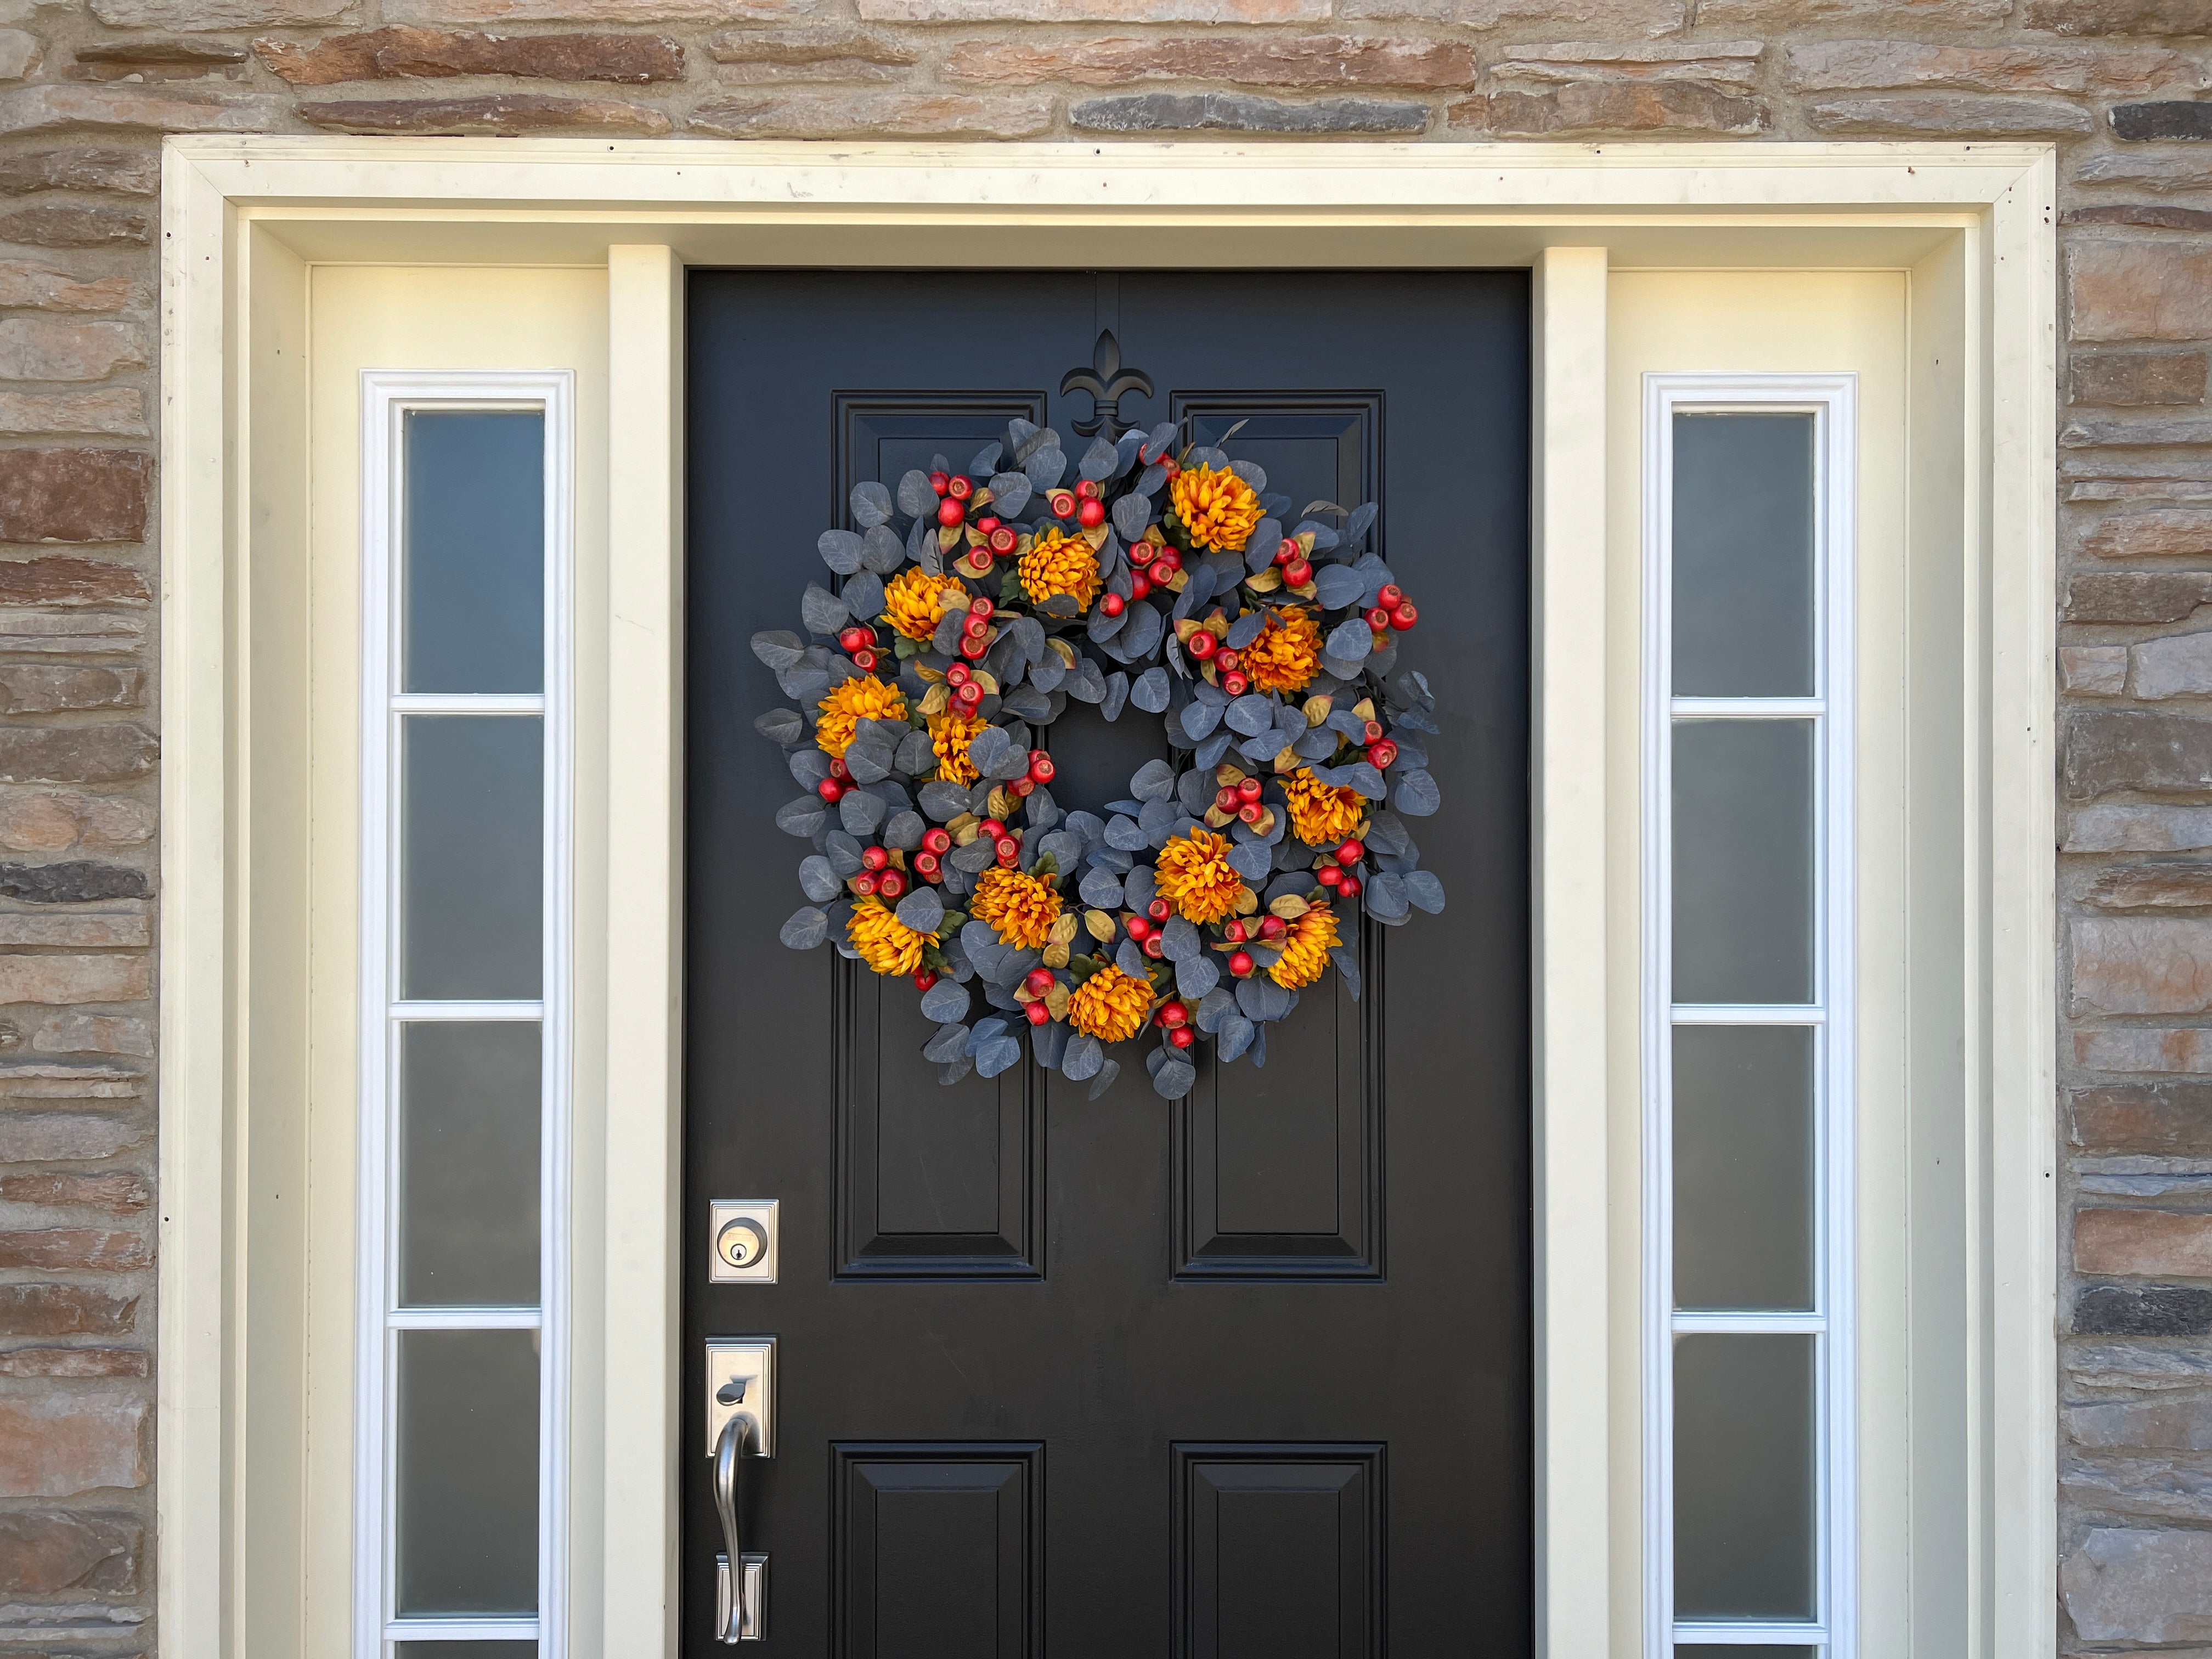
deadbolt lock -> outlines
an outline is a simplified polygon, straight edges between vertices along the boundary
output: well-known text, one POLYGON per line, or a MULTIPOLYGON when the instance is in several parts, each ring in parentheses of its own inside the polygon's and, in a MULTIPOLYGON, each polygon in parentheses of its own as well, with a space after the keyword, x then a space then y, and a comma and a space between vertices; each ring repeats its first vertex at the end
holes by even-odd
POLYGON ((777 1200, 716 1200, 710 1206, 711 1243, 709 1266, 710 1283, 774 1284, 777 1277, 777 1200))

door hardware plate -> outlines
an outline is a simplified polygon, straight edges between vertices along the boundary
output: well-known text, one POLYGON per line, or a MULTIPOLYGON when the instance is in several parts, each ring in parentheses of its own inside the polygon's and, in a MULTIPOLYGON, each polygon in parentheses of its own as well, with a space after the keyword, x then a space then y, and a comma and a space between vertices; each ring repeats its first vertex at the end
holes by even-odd
POLYGON ((724 1200, 710 1203, 708 1252, 709 1283, 775 1284, 777 1277, 779 1200, 724 1200))
MULTIPOLYGON (((744 1585, 744 1617, 739 1626, 737 1639, 743 1641, 766 1639, 765 1595, 765 1569, 768 1559, 766 1553, 746 1552, 743 1558, 744 1585)), ((715 1630, 718 1635, 729 1629, 732 1584, 727 1553, 718 1553, 715 1558, 717 1565, 715 1630)))
POLYGON ((775 1339, 772 1337, 711 1338, 706 1342, 705 1449, 711 1460, 723 1423, 734 1415, 746 1419, 750 1429, 744 1455, 768 1457, 774 1454, 775 1339), (742 1396, 725 1401, 721 1397, 726 1389, 742 1382, 742 1396))

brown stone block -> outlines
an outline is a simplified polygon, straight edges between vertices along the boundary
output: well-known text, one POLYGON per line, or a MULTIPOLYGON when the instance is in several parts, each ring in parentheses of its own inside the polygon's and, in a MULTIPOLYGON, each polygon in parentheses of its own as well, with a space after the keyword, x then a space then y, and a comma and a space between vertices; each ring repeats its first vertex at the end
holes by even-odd
POLYGON ((82 44, 73 49, 74 63, 68 72, 71 78, 100 81, 120 80, 135 76, 151 80, 205 75, 237 68, 247 63, 250 55, 243 46, 205 40, 139 38, 128 40, 82 44))
POLYGON ((1764 49, 1763 41, 1698 41, 1695 42, 1593 41, 1504 46, 1491 68, 1494 77, 1500 80, 1565 82, 1612 79, 1633 81, 1686 80, 1734 88, 1751 86, 1764 49))
POLYGON ((2212 230, 2212 211, 2163 204, 2130 204, 2102 205, 2069 209, 2061 215, 2060 224, 2068 228, 2096 226, 2123 226, 2148 228, 2191 231, 2212 230))
POLYGON ((2212 554, 2212 509, 2166 508, 2113 515, 2103 520, 2084 540, 2084 550, 2101 558, 2185 556, 2212 554))
POLYGON ((316 85, 406 76, 508 76, 573 82, 598 81, 634 84, 681 80, 684 73, 684 48, 665 36, 601 33, 578 33, 507 36, 395 27, 305 42, 265 37, 254 42, 254 50, 273 71, 293 84, 316 85))
POLYGON ((117 1214, 143 1213, 151 1203, 151 1183, 143 1176, 131 1173, 80 1174, 21 1172, 0 1174, 0 1202, 51 1207, 94 1209, 117 1214))
POLYGON ((813 17, 823 9, 820 0, 386 0, 381 13, 386 22, 481 24, 525 21, 581 21, 601 25, 679 21, 711 24, 745 21, 803 21, 813 17))
POLYGON ((216 32, 264 26, 325 24, 337 21, 356 8, 357 0, 89 0, 93 15, 111 27, 216 32))
POLYGON ((103 1488, 135 1488, 145 1485, 149 1477, 142 1450, 142 1431, 148 1407, 143 1400, 121 1394, 0 1397, 0 1497, 65 1497, 103 1488))
POLYGON ((2198 606, 2212 601, 2212 574, 2198 572, 2112 573, 2077 574, 2068 579, 2063 616, 2069 622, 2142 623, 2179 622, 2187 619, 2198 606))
POLYGON ((143 574, 128 565, 69 556, 54 556, 27 559, 0 559, 0 605, 70 605, 103 604, 145 605, 151 601, 150 589, 143 574))
POLYGON ((1328 0, 857 0, 858 15, 866 21, 987 23, 998 22, 1080 23, 1097 22, 1164 23, 1322 23, 1329 19, 1328 0))
POLYGON ((2073 170, 2073 183, 2084 186, 2116 186, 2147 190, 2160 193, 2212 188, 2212 156, 2123 151, 2085 156, 2073 170))
POLYGON ((0 450, 0 540, 21 543, 137 541, 146 532, 155 458, 143 452, 105 449, 56 448, 0 450))
POLYGON ((2212 788, 2212 721, 2186 715, 2124 709, 2083 709, 2067 715, 2064 731, 2064 786, 2069 799, 2081 799, 2124 788, 2153 793, 2200 793, 2212 788))
POLYGON ((1458 43, 1334 36, 1280 37, 1232 35, 1160 40, 1122 37, 1039 44, 1022 40, 965 43, 947 55, 944 70, 951 79, 1030 84, 1052 80, 1109 85, 1152 79, 1218 81, 1239 85, 1459 87, 1471 84, 1477 72, 1474 49, 1458 43))
POLYGON ((146 215, 132 208, 70 204, 34 207, 0 216, 0 242, 45 246, 78 247, 135 244, 144 245, 150 241, 150 225, 146 215))
POLYGON ((1503 136, 1540 136, 1573 132, 1636 132, 1665 131, 1697 131, 1747 135, 1766 131, 1771 125, 1765 106, 1757 100, 1734 95, 1692 82, 1585 81, 1541 92, 1504 91, 1465 99, 1449 106, 1448 114, 1453 127, 1489 131, 1503 136))
POLYGON ((120 1016, 67 1012, 47 1017, 32 1035, 31 1046, 35 1052, 45 1054, 94 1053, 146 1056, 153 1054, 151 1028, 146 1020, 120 1016))
POLYGON ((113 1003, 143 1000, 151 994, 150 960, 143 957, 100 956, 0 957, 0 1003, 31 1003, 54 1005, 83 1002, 113 1003))
MULTIPOLYGON (((173 96, 125 84, 99 85, 48 83, 0 94, 0 134, 85 127, 137 129, 152 132, 264 131, 276 127, 284 112, 278 100, 262 97, 236 97, 221 101, 173 96)), ((202 3, 202 0, 182 0, 186 7, 202 3)))
MULTIPOLYGON (((1342 0, 1337 15, 1342 18, 1412 18, 1482 30, 1501 27, 1540 28, 1583 39, 1655 38, 1676 33, 1686 25, 1687 9, 1684 0, 1342 0)), ((1705 0, 1709 11, 1713 0, 1705 0)))
POLYGON ((794 30, 732 30, 714 36, 707 44, 708 53, 716 63, 764 66, 839 64, 881 68, 908 65, 918 61, 920 53, 896 40, 857 29, 831 27, 794 30))
POLYGON ((0 1159, 18 1164, 100 1161, 145 1139, 144 1127, 125 1119, 72 1113, 38 1113, 0 1115, 0 1159))
MULTIPOLYGON (((0 1593, 42 1596, 70 1592, 125 1591, 137 1586, 138 1559, 144 1545, 143 1527, 134 1519, 43 1509, 0 1513, 0 1593)), ((95 1350, 43 1350, 48 1353, 99 1352, 95 1350)), ((0 1356, 0 1367, 21 1355, 0 1356)))
POLYGON ((2201 352, 2163 353, 2077 353, 2070 362, 2071 403, 2076 405, 2141 406, 2191 405, 2203 402, 2207 388, 2207 356, 2201 352))
POLYGON ((2077 696, 2116 696, 2124 694, 2128 659, 2127 647, 2116 646, 2062 647, 2058 653, 2063 690, 2077 696))
MULTIPOLYGON (((2069 1139, 2074 1146, 2097 1152, 2174 1156, 2212 1152, 2212 1084, 2179 1081, 2147 1085, 2104 1086, 2073 1091, 2069 1097, 2069 1139)), ((4 1181, 0 1181, 0 1196, 5 1196, 4 1181)))
POLYGON ((145 340, 137 325, 121 321, 76 321, 35 316, 0 319, 0 378, 16 380, 77 381, 104 380, 121 367, 142 365, 146 360, 145 340))
POLYGON ((2076 1014, 2184 1014, 2212 1012, 2212 921, 2172 918, 2100 918, 2075 921, 2070 929, 2072 963, 2070 1011, 2076 1014))
POLYGON ((0 261, 0 307, 76 312, 105 312, 120 309, 133 297, 133 285, 128 277, 116 276, 92 282, 81 281, 69 273, 27 261, 0 261))
POLYGON ((702 105, 693 112, 689 124, 692 131, 734 137, 823 137, 868 135, 906 137, 951 135, 1010 137, 1034 136, 1045 131, 1052 122, 1053 100, 1048 95, 983 97, 945 94, 825 91, 726 98, 702 105))
POLYGON ((143 1095, 146 1078, 141 1073, 106 1066, 33 1065, 29 1066, 0 1066, 0 1103, 27 1100, 130 1100, 143 1095))
POLYGON ((114 783, 149 775, 155 766, 159 748, 151 734, 131 724, 64 727, 16 727, 0 729, 0 782, 114 783))
POLYGON ((2023 137, 2086 134, 2094 124, 2088 112, 2077 106, 2052 100, 1958 94, 1846 99, 1814 104, 1808 113, 1814 127, 1823 132, 1841 135, 1878 135, 1925 134, 1948 137, 2023 137))
POLYGON ((0 714, 19 714, 138 707, 144 702, 144 673, 139 669, 34 664, 0 665, 0 714))
POLYGON ((57 1228, 30 1231, 0 1231, 0 1267, 46 1271, 64 1270, 129 1271, 148 1267, 153 1259, 149 1241, 140 1234, 92 1228, 57 1228))
POLYGON ((88 434, 143 437, 149 433, 143 393, 133 387, 113 387, 87 391, 56 392, 0 392, 0 434, 40 436, 88 434))
POLYGON ((2212 864, 2196 862, 2164 862, 2122 866, 2104 872, 2084 894, 2083 902, 2101 908, 2115 910, 2164 909, 2212 907, 2212 864))
MULTIPOLYGON (((2172 1643, 2212 1639, 2212 1534, 2170 1528, 2104 1528, 2089 1530, 2060 1563, 2059 1583, 2062 1603, 2079 1637, 2091 1643, 2172 1643)), ((2192 1654, 2172 1653, 2169 1659, 2195 1659, 2192 1654)))
POLYGON ((131 1332, 140 1297, 82 1285, 62 1284, 0 1284, 0 1334, 32 1338, 48 1338, 68 1335, 113 1336, 131 1332))
POLYGON ((0 192, 17 194, 48 190, 109 191, 144 196, 155 195, 159 189, 160 161, 158 152, 152 150, 89 149, 73 146, 0 155, 0 192))
POLYGON ((141 845, 151 838, 155 823, 152 804, 122 797, 88 794, 69 790, 0 790, 0 850, 52 854, 69 851, 77 847, 120 847, 141 845))
POLYGON ((2117 1277, 2212 1278, 2212 1215, 2179 1213, 2167 1211, 2097 1208, 2080 1210, 2075 1220, 2075 1270, 2087 1274, 2117 1277))
POLYGON ((658 137, 671 131, 670 118, 659 110, 617 100, 501 92, 481 96, 439 99, 303 101, 298 106, 299 117, 313 125, 356 133, 514 136, 546 131, 593 131, 658 137))
POLYGON ((2075 242, 2068 251, 2069 327, 2073 338, 2094 341, 2141 339, 2192 340, 2212 337, 2212 246, 2176 242, 2087 240, 2075 242))
POLYGON ((1966 47, 1883 40, 1808 42, 1789 47, 1786 82, 1793 89, 1809 91, 1929 88, 1991 92, 2136 93, 2168 86, 2196 88, 2208 84, 2205 66, 2183 53, 2159 48, 2100 48, 2051 45, 2008 47, 1966 47))
POLYGON ((150 945, 152 917, 141 912, 31 912, 0 911, 0 947, 97 949, 143 947, 150 945))
MULTIPOLYGON (((150 1356, 145 1350, 117 1348, 55 1347, 0 1351, 0 1378, 46 1379, 143 1378, 150 1376, 150 1356)), ((4 1547, 0 1547, 0 1559, 4 1559, 4 1547)))
POLYGON ((2026 28, 2075 36, 2130 35, 2202 36, 2212 33, 2212 20, 2207 17, 2202 0, 2027 0, 2020 22, 2026 28))
POLYGON ((1808 24, 1868 21, 1882 28, 1917 23, 1961 27, 1991 27, 2002 24, 2010 14, 2012 0, 1700 0, 1697 20, 1702 27, 1757 26, 1778 31, 1796 30, 1808 24))

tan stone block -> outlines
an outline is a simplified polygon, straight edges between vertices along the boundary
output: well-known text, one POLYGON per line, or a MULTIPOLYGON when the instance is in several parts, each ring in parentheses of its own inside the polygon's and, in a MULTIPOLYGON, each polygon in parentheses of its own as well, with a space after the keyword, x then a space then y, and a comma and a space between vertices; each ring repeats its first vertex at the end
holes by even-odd
POLYGON ((143 670, 72 665, 17 664, 0 665, 0 714, 19 714, 139 707, 144 702, 145 678, 143 670))
POLYGON ((307 41, 267 38, 254 42, 254 51, 274 72, 294 84, 313 85, 400 77, 441 77, 469 75, 521 76, 572 82, 599 81, 633 84, 681 80, 684 72, 684 49, 665 36, 602 33, 573 33, 508 36, 396 27, 307 41))
POLYGON ((2073 963, 2071 1006, 2073 1012, 2124 1014, 2196 1013, 2212 1011, 2212 921, 2155 919, 2097 919, 2075 921, 2071 929, 2073 963))
POLYGON ((708 53, 716 63, 758 68, 767 74, 786 66, 846 65, 851 69, 875 70, 915 64, 921 54, 897 40, 858 29, 833 27, 788 30, 741 29, 718 33, 708 41, 708 53))
POLYGON ((69 1004, 128 1002, 146 1000, 151 994, 151 962, 145 957, 99 956, 0 956, 0 1003, 69 1004))
MULTIPOLYGON (((2069 1097, 2069 1139, 2075 1146, 2098 1152, 2171 1156, 2212 1152, 2212 1085, 2193 1082, 2173 1082, 2144 1085, 2114 1085, 2077 1091, 2069 1097)), ((2212 897, 2202 897, 2196 902, 2212 904, 2212 897)), ((4 1182, 0 1182, 0 1196, 5 1196, 4 1182)))
MULTIPOLYGON (((42 1596, 70 1592, 125 1591, 137 1586, 138 1558, 144 1545, 143 1528, 136 1519, 45 1509, 0 1513, 0 1593, 42 1596)), ((21 1350, 0 1357, 0 1376, 144 1376, 145 1353, 137 1350, 49 1348, 21 1350), (136 1354, 142 1370, 82 1368, 87 1363, 67 1357, 136 1354), (37 1369, 42 1364, 58 1367, 49 1371, 37 1369)))
MULTIPOLYGON (((0 947, 33 947, 88 949, 143 947, 151 944, 151 917, 144 914, 85 912, 48 913, 25 911, 0 913, 0 947)), ((8 1074, 0 1069, 0 1079, 8 1074)))
MULTIPOLYGON (((0 1377, 28 1379, 53 1378, 78 1379, 145 1377, 150 1375, 150 1353, 140 1349, 61 1347, 21 1349, 0 1352, 0 1377)), ((5 1540, 0 1538, 0 1565, 6 1560, 5 1540)), ((0 1579, 4 1579, 4 1564, 0 1565, 0 1579)))
POLYGON ((141 606, 150 602, 151 592, 143 573, 125 564, 63 555, 23 559, 0 559, 0 605, 79 605, 118 604, 141 606))
POLYGON ((2119 186, 2164 192, 2212 188, 2212 157, 2150 155, 2124 150, 2118 153, 2092 155, 2083 158, 2073 171, 2073 183, 2085 186, 2119 186))
POLYGON ((149 1241, 142 1234, 94 1228, 53 1228, 40 1230, 0 1231, 0 1267, 39 1270, 133 1271, 149 1266, 153 1259, 149 1241))
POLYGON ((2128 658, 2127 647, 2120 646, 2062 647, 2059 655, 2065 690, 2076 696, 2118 696, 2124 693, 2128 658))
POLYGON ((126 781, 151 774, 159 751, 152 735, 137 726, 120 724, 58 727, 0 727, 0 782, 108 783, 126 781))
POLYGON ((694 109, 689 125, 692 131, 734 137, 826 137, 864 135, 909 137, 954 135, 1005 137, 1030 137, 1044 131, 1051 123, 1054 100, 1048 95, 1007 97, 930 94, 824 91, 720 99, 694 109))
POLYGON ((70 1335, 118 1336, 132 1330, 139 1297, 91 1286, 58 1284, 0 1284, 0 1334, 39 1338, 70 1335))
POLYGON ((2069 818, 2062 850, 2069 852, 2172 852, 2212 848, 2212 807, 2117 805, 2095 806, 2076 811, 2069 818))
POLYGON ((0 307, 79 312, 103 312, 120 309, 131 300, 134 287, 129 277, 117 276, 92 281, 82 281, 67 272, 25 260, 0 260, 0 307))
POLYGON ((2021 19, 2022 27, 2069 35, 2148 35, 2201 36, 2211 31, 2201 0, 2027 0, 2021 19))
POLYGON ((333 22, 354 9, 357 0, 90 0, 90 10, 99 21, 112 27, 218 31, 281 25, 313 25, 333 22))
POLYGON ((2075 1064, 2099 1072, 2196 1074, 2212 1073, 2212 1030, 2161 1028, 2125 1028, 2075 1031, 2071 1037, 2075 1064))
POLYGON ((126 1395, 73 1394, 0 1397, 0 1495, 13 1497, 66 1497, 103 1488, 135 1488, 146 1485, 149 1476, 141 1446, 148 1402, 126 1395))
POLYGON ((1807 112, 1813 126, 1823 132, 1841 135, 1932 135, 1944 137, 2023 137, 2085 134, 2094 130, 2094 121, 2087 109, 2052 100, 1940 94, 1923 96, 1846 99, 1814 104, 1807 112))
POLYGON ((1342 18, 1416 18, 1481 30, 1499 27, 1542 28, 1555 32, 1572 31, 1581 38, 1654 38, 1679 32, 1686 24, 1687 9, 1684 0, 1341 0, 1338 15, 1342 18))
POLYGON ((990 23, 995 22, 1085 23, 1091 22, 1214 23, 1284 23, 1326 21, 1329 15, 1328 0, 857 0, 858 15, 866 21, 990 23))
POLYGON ((386 22, 475 24, 529 21, 576 21, 607 24, 689 22, 708 24, 748 21, 801 21, 824 12, 823 0, 386 0, 382 15, 386 22))
POLYGON ((1045 42, 965 42, 946 56, 944 72, 952 79, 1031 84, 1053 80, 1105 86, 1159 79, 1217 81, 1240 85, 1315 86, 1352 85, 1450 87, 1471 85, 1477 71, 1474 49, 1460 43, 1370 39, 1330 35, 1293 37, 1228 35, 1178 39, 1110 38, 1045 42))
POLYGON ((131 386, 84 391, 58 392, 0 392, 0 434, 26 435, 97 434, 143 437, 149 434, 143 393, 131 386))
POLYGON ((309 124, 349 132, 397 134, 518 136, 533 132, 587 131, 641 137, 659 137, 671 131, 671 119, 659 110, 620 100, 517 93, 500 93, 475 97, 409 100, 346 100, 300 102, 297 114, 309 124))
POLYGON ((2186 620, 2198 606, 2212 602, 2212 573, 2174 572, 2119 574, 2085 573, 2068 578, 2063 614, 2067 621, 2080 623, 2173 623, 2186 620))
POLYGON ((93 795, 66 790, 0 790, 0 849, 21 853, 60 853, 79 847, 121 847, 142 845, 153 836, 155 817, 153 805, 124 797, 93 795))
POLYGON ((2212 908, 2212 864, 2163 862, 2124 866, 2106 871, 2084 893, 2083 902, 2102 908, 2117 910, 2212 908))
POLYGON ((24 31, 14 29, 0 29, 0 80, 19 80, 28 75, 38 66, 42 56, 40 43, 36 37, 24 31))
POLYGON ((2059 216, 2062 228, 2112 226, 2197 232, 2212 231, 2212 211, 2166 204, 2109 204, 2067 210, 2059 216))
POLYGON ((51 1054, 96 1053, 149 1056, 154 1054, 151 1029, 148 1021, 127 1017, 69 1012, 47 1017, 32 1034, 31 1047, 34 1052, 51 1054))
POLYGON ((2188 556, 2212 555, 2212 509, 2170 508, 2118 514, 2102 520, 2084 541, 2084 550, 2103 558, 2188 556))
POLYGON ((1918 24, 1960 27, 1996 27, 2008 21, 2013 0, 1700 0, 1697 18, 1701 27, 1726 28, 1754 26, 1784 33, 1811 24, 1867 21, 1884 29, 1918 24))
POLYGON ((118 1214, 141 1213, 151 1206, 152 1185, 143 1175, 124 1172, 83 1174, 53 1172, 19 1172, 0 1175, 0 1202, 49 1207, 94 1209, 118 1214))
MULTIPOLYGON (((179 97, 122 84, 96 85, 54 83, 32 86, 0 94, 0 134, 82 127, 131 128, 156 132, 264 131, 276 127, 285 112, 276 99, 244 97, 217 100, 179 97)), ((203 0, 180 0, 187 10, 203 0)), ((220 23, 204 27, 236 27, 220 23)))
POLYGON ((2212 337, 2212 247, 2187 243, 2090 240, 2075 242, 2068 251, 2069 331, 2075 339, 2091 341, 2142 339, 2194 340, 2212 337))
POLYGON ((1896 40, 1863 40, 1807 42, 1788 49, 1785 82, 1794 89, 1808 91, 1928 88, 1998 92, 2102 93, 2132 94, 2165 87, 2201 88, 2209 82, 2205 66, 2183 53, 2159 48, 2108 48, 2058 46, 1968 47, 1896 40))
POLYGON ((1697 131, 1747 135, 1766 131, 1771 123, 1763 103, 1692 82, 1588 81, 1535 93, 1506 91, 1479 95, 1449 105, 1447 112, 1453 127, 1516 137, 1538 137, 1560 133, 1697 131))
POLYGON ((131 1100, 143 1096, 147 1079, 143 1074, 106 1066, 47 1065, 0 1066, 0 1100, 131 1100))
POLYGON ((2076 353, 2070 363, 2070 401, 2074 405, 2140 406, 2177 406, 2201 404, 2207 391, 2207 356, 2202 352, 2134 353, 2128 352, 2076 353))
POLYGON ((2212 1277, 2212 1215, 2179 1213, 2166 1211, 2094 1208, 2078 1212, 2075 1229, 2075 1267, 2079 1273, 2098 1276, 2212 1277))
POLYGON ((46 190, 110 191, 146 196, 157 193, 160 171, 158 153, 151 150, 92 149, 74 145, 15 152, 0 157, 0 191, 20 193, 46 190))
POLYGON ((143 1127, 124 1119, 71 1113, 35 1112, 21 1115, 0 1115, 0 1152, 8 1162, 21 1164, 99 1162, 146 1139, 143 1127))
POLYGON ((146 360, 143 337, 136 324, 116 321, 79 322, 36 316, 0 319, 0 378, 16 380, 76 381, 104 380, 121 367, 142 365, 146 360))
POLYGON ((149 243, 152 238, 148 216, 134 208, 70 204, 40 206, 0 216, 0 243, 58 247, 85 247, 149 243))
POLYGON ((1505 46, 1492 66, 1492 76, 1500 80, 1553 82, 1601 79, 1644 80, 1696 80, 1717 86, 1747 87, 1752 83, 1765 46, 1759 40, 1649 43, 1600 41, 1505 46))

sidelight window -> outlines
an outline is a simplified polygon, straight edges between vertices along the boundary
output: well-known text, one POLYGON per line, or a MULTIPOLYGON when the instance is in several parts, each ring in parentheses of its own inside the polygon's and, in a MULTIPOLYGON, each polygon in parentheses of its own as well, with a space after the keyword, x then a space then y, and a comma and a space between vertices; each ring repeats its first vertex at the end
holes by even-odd
POLYGON ((561 1574, 567 1140, 565 823, 570 382, 568 374, 368 373, 363 375, 363 878, 361 1059, 361 1353, 356 1428, 356 1659, 556 1659, 561 1574))
POLYGON ((1853 1646, 1850 1262, 1850 623, 1853 376, 1650 374, 1645 380, 1644 1079, 1644 1147, 1645 1543, 1647 1659, 1848 1659, 1853 1646))

